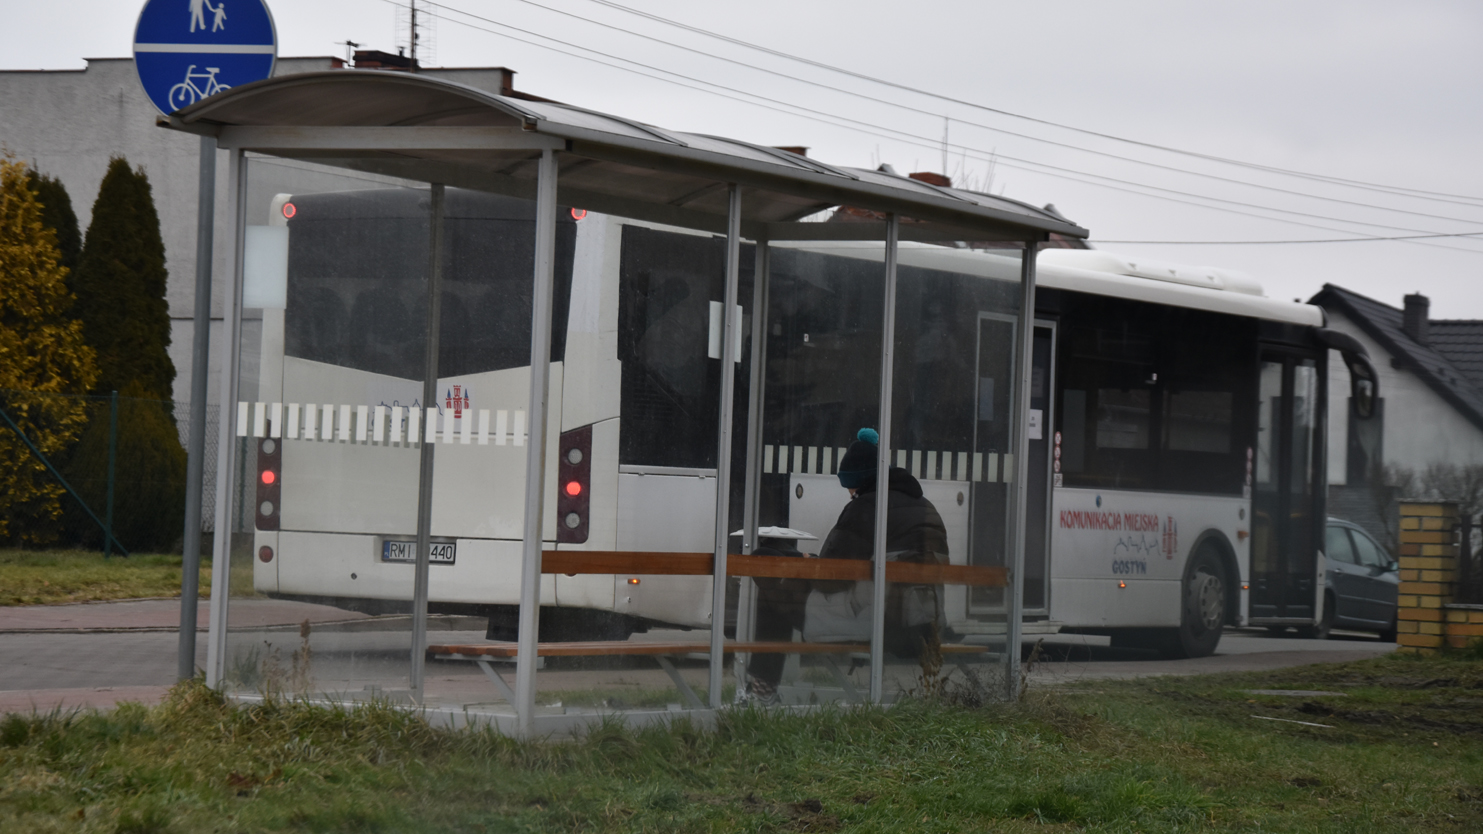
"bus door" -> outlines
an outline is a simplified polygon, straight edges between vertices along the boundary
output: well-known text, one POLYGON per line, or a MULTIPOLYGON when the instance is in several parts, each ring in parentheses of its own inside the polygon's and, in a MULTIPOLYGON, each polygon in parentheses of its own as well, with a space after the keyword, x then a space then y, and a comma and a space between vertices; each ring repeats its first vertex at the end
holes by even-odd
POLYGON ((1263 348, 1260 361, 1258 433, 1252 453, 1253 472, 1250 619, 1255 624, 1312 624, 1316 615, 1319 537, 1322 526, 1323 417, 1322 354, 1289 349, 1263 348))
MULTIPOLYGON (((984 461, 984 472, 973 476, 970 527, 970 565, 1007 566, 1012 542, 1011 501, 1015 462, 1010 446, 1010 405, 1014 393, 1010 384, 1016 367, 1017 323, 1013 317, 983 312, 979 319, 976 377, 974 457, 984 461)), ((1033 336, 1028 422, 1029 440, 1026 547, 1023 592, 1023 613, 1042 616, 1048 612, 1048 574, 1050 503, 1052 404, 1055 324, 1037 319, 1033 336)), ((1001 589, 975 587, 970 598, 970 612, 985 613, 1004 604, 1001 589)))

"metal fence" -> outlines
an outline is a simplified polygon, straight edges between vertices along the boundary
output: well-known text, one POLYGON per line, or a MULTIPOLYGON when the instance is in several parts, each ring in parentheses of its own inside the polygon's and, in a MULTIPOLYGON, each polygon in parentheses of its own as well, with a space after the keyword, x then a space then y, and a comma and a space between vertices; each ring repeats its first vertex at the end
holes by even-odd
MULTIPOLYGON (((189 402, 104 394, 76 394, 0 389, 0 457, 7 469, 0 473, 0 513, 11 541, 29 545, 102 546, 109 528, 119 548, 156 551, 178 548, 183 535, 186 445, 190 429, 191 410, 189 402)), ((215 481, 220 407, 213 404, 206 409, 202 532, 214 530, 215 481)))
POLYGON ((1483 604, 1483 516, 1464 514, 1459 517, 1458 534, 1459 553, 1457 574, 1453 602, 1471 604, 1483 604))

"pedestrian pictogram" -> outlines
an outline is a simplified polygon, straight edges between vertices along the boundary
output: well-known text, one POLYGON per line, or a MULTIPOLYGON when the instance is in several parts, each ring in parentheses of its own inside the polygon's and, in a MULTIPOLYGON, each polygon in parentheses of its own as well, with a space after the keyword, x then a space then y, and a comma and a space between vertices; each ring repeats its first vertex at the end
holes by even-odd
POLYGON ((148 0, 141 12, 133 39, 136 69, 147 96, 160 111, 167 114, 222 91, 271 76, 276 56, 276 35, 271 14, 263 0, 232 0, 230 16, 225 0, 148 0))

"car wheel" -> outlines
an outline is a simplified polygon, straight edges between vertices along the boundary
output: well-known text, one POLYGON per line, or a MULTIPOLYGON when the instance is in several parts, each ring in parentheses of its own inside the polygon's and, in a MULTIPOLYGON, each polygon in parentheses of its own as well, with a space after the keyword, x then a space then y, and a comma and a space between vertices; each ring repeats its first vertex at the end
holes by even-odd
POLYGON ((1379 638, 1381 642, 1393 643, 1397 641, 1398 631, 1398 617, 1393 617, 1392 622, 1389 628, 1379 633, 1379 638))
POLYGON ((1336 603, 1334 596, 1326 592, 1324 600, 1324 612, 1319 622, 1315 625, 1300 629, 1300 635, 1309 639, 1327 639, 1333 626, 1336 603))
POLYGON ((1212 655, 1220 640, 1226 616, 1227 588, 1224 569, 1216 553, 1210 547, 1203 547, 1194 556, 1183 587, 1180 627, 1170 635, 1163 652, 1167 657, 1182 658, 1202 657, 1212 655))

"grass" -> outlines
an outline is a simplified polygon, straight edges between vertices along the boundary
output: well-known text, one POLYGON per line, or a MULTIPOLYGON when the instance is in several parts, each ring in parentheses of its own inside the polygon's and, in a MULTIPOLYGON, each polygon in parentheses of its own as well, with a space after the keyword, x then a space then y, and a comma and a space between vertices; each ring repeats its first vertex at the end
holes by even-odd
MULTIPOLYGON (((0 605, 12 606, 159 597, 179 597, 182 572, 182 557, 177 554, 135 554, 127 558, 115 557, 105 560, 100 551, 58 550, 0 550, 0 605)), ((209 597, 211 571, 208 558, 201 567, 200 597, 209 597)), ((246 580, 246 587, 251 588, 250 573, 246 580)))
POLYGON ((485 731, 444 731, 382 704, 343 710, 280 702, 234 708, 198 684, 181 684, 160 707, 124 706, 109 714, 79 712, 9 717, 0 722, 0 830, 129 832, 190 831, 610 831, 1467 832, 1483 825, 1483 662, 1471 655, 1424 659, 1401 657, 1253 674, 1098 683, 1095 689, 1033 692, 1022 703, 971 708, 942 702, 910 702, 885 710, 826 710, 800 715, 731 710, 708 732, 680 721, 667 728, 633 731, 613 721, 570 743, 517 742, 485 731), (1344 696, 1257 696, 1250 689, 1307 689, 1343 692, 1344 696), (1329 726, 1254 720, 1252 714, 1329 726))

